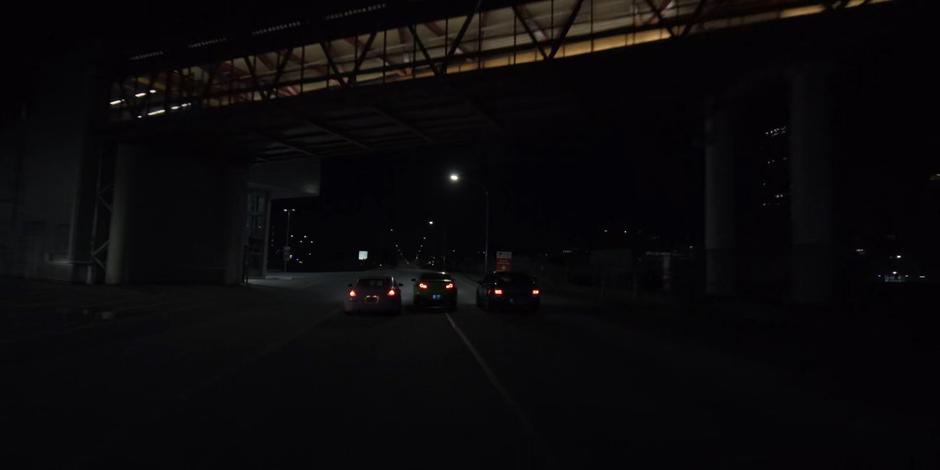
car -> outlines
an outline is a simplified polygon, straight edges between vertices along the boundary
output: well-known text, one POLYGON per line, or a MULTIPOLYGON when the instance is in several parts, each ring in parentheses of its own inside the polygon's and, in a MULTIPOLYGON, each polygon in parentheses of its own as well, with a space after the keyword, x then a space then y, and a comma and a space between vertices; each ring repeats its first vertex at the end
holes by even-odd
POLYGON ((401 312, 401 292, 400 288, 403 284, 397 283, 394 277, 388 276, 362 277, 354 284, 350 284, 344 303, 344 309, 347 314, 360 313, 380 313, 378 312, 397 314, 401 312))
POLYGON ((416 279, 412 279, 414 286, 413 304, 416 308, 427 307, 443 307, 451 310, 455 310, 457 306, 458 291, 456 281, 450 274, 443 272, 423 272, 416 279))
POLYGON ((491 311, 508 307, 517 307, 535 311, 540 307, 541 299, 541 291, 535 278, 523 272, 494 272, 484 277, 479 283, 476 293, 476 303, 479 308, 487 311, 491 311))

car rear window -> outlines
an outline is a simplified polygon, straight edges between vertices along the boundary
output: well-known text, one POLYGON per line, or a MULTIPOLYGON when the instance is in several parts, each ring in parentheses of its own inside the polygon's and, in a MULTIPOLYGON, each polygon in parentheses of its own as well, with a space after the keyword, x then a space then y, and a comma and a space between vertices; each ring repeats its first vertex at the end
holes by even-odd
POLYGON ((370 279, 360 279, 357 284, 360 287, 384 287, 390 285, 390 280, 387 278, 374 278, 370 279))
POLYGON ((450 279, 449 275, 445 273, 424 273, 420 275, 420 279, 425 280, 439 280, 450 279))
POLYGON ((503 283, 510 284, 530 284, 534 282, 531 276, 524 274, 517 274, 515 273, 511 274, 507 273, 505 274, 500 274, 496 276, 498 281, 503 283))

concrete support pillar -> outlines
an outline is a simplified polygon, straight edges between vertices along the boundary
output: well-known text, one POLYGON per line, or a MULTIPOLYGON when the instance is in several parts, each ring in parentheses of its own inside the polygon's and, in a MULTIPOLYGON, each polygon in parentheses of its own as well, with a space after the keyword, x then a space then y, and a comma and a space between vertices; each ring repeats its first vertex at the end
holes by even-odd
POLYGON ((706 294, 713 296, 728 296, 734 294, 736 265, 735 259, 734 184, 734 124, 731 111, 724 105, 720 107, 713 106, 705 124, 706 147, 705 152, 705 250, 706 276, 706 294))
POLYGON ((242 284, 244 277, 244 273, 247 242, 248 186, 247 187, 248 166, 247 161, 245 164, 231 163, 225 170, 225 185, 227 196, 225 203, 224 235, 225 239, 224 257, 225 263, 224 284, 242 284))
POLYGON ((107 260, 105 276, 105 283, 111 285, 127 283, 128 250, 127 241, 130 230, 130 222, 134 185, 133 179, 136 173, 137 155, 133 149, 125 146, 120 146, 115 161, 113 197, 107 253, 107 260))
POLYGON ((270 236, 272 220, 272 192, 265 192, 265 203, 266 207, 265 209, 264 244, 262 254, 262 262, 261 277, 265 278, 268 271, 268 259, 270 248, 270 236))
POLYGON ((833 281, 834 260, 833 243, 832 176, 831 171, 832 139, 832 97, 828 87, 830 72, 825 69, 807 67, 796 71, 790 77, 790 183, 792 246, 791 287, 791 299, 797 303, 823 303, 831 300, 833 281))
POLYGON ((190 149, 150 145, 120 145, 118 151, 115 168, 113 210, 111 218, 106 278, 107 284, 130 284, 160 282, 237 284, 242 282, 247 218, 247 164, 221 156, 198 153, 190 149))

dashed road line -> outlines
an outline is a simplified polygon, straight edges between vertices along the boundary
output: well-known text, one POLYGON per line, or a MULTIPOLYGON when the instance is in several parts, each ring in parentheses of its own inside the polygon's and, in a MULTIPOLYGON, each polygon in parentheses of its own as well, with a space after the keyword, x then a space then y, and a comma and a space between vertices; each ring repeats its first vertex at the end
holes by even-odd
MULTIPOLYGON (((549 464, 548 468, 558 468, 554 464, 556 460, 535 429, 530 420, 519 404, 513 397, 508 390, 500 381, 479 352, 460 328, 449 313, 444 313, 454 330, 474 357, 476 361, 481 368, 491 384, 497 391, 505 403, 516 416, 519 420, 530 443, 535 445, 535 449, 541 451, 547 459, 549 464)), ((530 445, 528 459, 531 464, 532 452, 530 445)))

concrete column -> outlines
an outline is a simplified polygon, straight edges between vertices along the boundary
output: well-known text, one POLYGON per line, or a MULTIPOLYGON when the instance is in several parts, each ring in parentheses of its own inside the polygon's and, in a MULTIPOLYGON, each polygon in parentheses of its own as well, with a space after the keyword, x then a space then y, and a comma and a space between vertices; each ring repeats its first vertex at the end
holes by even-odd
POLYGON ((832 148, 831 144, 832 132, 831 94, 828 87, 829 71, 825 69, 804 67, 791 74, 790 92, 790 178, 792 249, 791 282, 791 297, 795 303, 823 303, 831 300, 834 263, 833 240, 832 181, 831 166, 832 148))
POLYGON ((270 244, 270 235, 272 219, 272 193, 268 190, 265 194, 265 218, 264 216, 265 230, 264 244, 262 252, 262 260, 261 277, 265 278, 268 271, 268 260, 270 244))
POLYGON ((130 222, 135 171, 137 164, 137 156, 134 150, 126 146, 120 146, 115 161, 114 181, 112 210, 110 222, 105 279, 106 284, 113 285, 126 283, 128 279, 128 253, 127 240, 130 234, 130 222))
POLYGON ((227 196, 225 203, 225 241, 224 256, 225 264, 224 284, 241 284, 244 276, 245 248, 247 246, 248 182, 248 164, 239 162, 231 164, 225 170, 225 185, 227 196))
POLYGON ((705 249, 706 275, 706 294, 713 296, 728 296, 734 294, 736 265, 735 261, 734 182, 734 124, 732 114, 727 105, 712 107, 705 123, 706 146, 705 151, 705 249))

